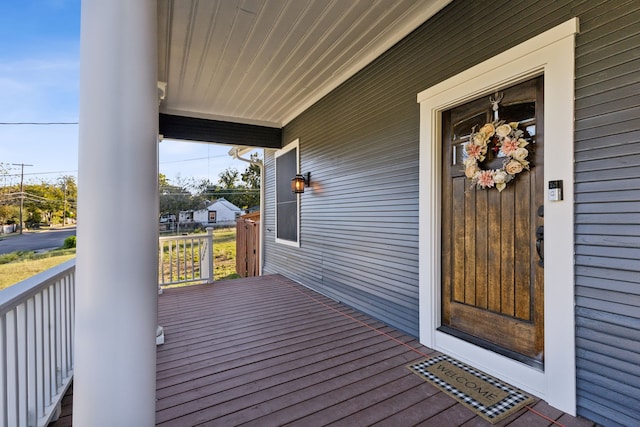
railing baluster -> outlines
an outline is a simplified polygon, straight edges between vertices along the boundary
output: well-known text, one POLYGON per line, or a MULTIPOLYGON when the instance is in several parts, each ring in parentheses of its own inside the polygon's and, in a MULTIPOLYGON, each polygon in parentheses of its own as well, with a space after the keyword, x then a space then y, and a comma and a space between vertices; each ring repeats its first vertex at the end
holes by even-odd
POLYGON ((67 281, 63 279, 62 285, 64 292, 63 306, 65 314, 63 318, 64 322, 63 323, 64 351, 64 376, 69 375, 70 367, 70 359, 71 349, 69 348, 70 338, 70 330, 69 323, 70 315, 69 294, 69 290, 67 281))
POLYGON ((49 303, 48 316, 49 322, 48 326, 49 346, 49 367, 50 375, 49 392, 51 396, 56 396, 56 359, 55 361, 56 353, 55 330, 55 286, 52 284, 49 288, 49 303))
POLYGON ((214 259, 213 250, 214 246, 213 237, 213 228, 207 228, 206 248, 205 255, 207 258, 208 272, 207 281, 211 284, 214 280, 214 259))
POLYGON ((195 251, 195 245, 193 237, 191 240, 191 245, 190 249, 191 255, 191 279, 195 279, 195 254, 194 249, 195 251))
POLYGON ((180 272, 181 263, 180 258, 180 241, 179 239, 176 243, 176 265, 177 275, 176 280, 180 280, 181 275, 180 272))
POLYGON ((17 375, 18 391, 18 425, 27 427, 28 397, 27 381, 28 373, 27 346, 27 339, 24 339, 27 335, 26 301, 18 305, 16 312, 17 316, 16 321, 17 358, 18 366, 17 375))
POLYGON ((25 332, 26 344, 25 348, 26 354, 26 362, 25 367, 26 379, 25 383, 26 387, 27 402, 25 410, 28 426, 35 425, 36 417, 38 406, 36 395, 36 377, 37 373, 36 354, 36 340, 35 305, 34 297, 27 299, 24 305, 25 309, 25 332))
POLYGON ((7 342, 8 346, 7 357, 7 364, 8 370, 7 374, 8 386, 7 394, 8 394, 7 410, 8 418, 8 425, 18 425, 18 416, 19 412, 18 403, 18 395, 19 391, 18 382, 18 367, 17 330, 17 324, 16 307, 8 313, 6 317, 7 323, 7 342))
POLYGON ((60 386, 62 377, 61 364, 62 355, 61 352, 61 333, 60 328, 61 326, 60 321, 61 317, 60 300, 60 285, 58 281, 54 285, 54 294, 55 296, 54 301, 55 305, 54 314, 54 325, 55 347, 55 360, 56 372, 55 393, 57 394, 60 386))
POLYGON ((7 337, 6 314, 3 314, 0 318, 0 418, 3 426, 8 426, 8 409, 9 405, 8 398, 8 387, 7 370, 8 366, 7 347, 7 343, 8 337, 7 337))
POLYGON ((187 239, 186 237, 183 241, 182 249, 183 253, 183 261, 184 267, 183 272, 184 280, 187 280, 187 269, 188 271, 187 264, 187 239))
POLYGON ((211 251, 213 247, 212 235, 205 234, 190 236, 168 236, 160 237, 159 264, 159 270, 158 283, 160 287, 184 283, 195 282, 213 282, 213 256, 211 251), (168 280, 164 280, 165 271, 169 271, 169 276, 168 280), (203 268, 210 270, 207 275, 203 275, 203 268), (167 249, 168 257, 164 254, 165 246, 167 249), (205 256, 211 256, 211 260, 206 260, 205 256))
POLYGON ((158 268, 158 282, 160 286, 162 284, 164 280, 162 272, 163 258, 162 242, 159 241, 158 250, 158 257, 159 261, 158 268))
POLYGON ((159 266, 160 281, 159 282, 161 285, 165 283, 165 279, 164 264, 166 257, 164 251, 165 245, 163 241, 160 241, 159 244, 160 257, 159 266))
POLYGON ((61 379, 67 376, 67 338, 66 321, 67 317, 66 294, 66 288, 63 281, 61 281, 59 287, 60 285, 60 324, 59 328, 60 332, 60 357, 59 364, 60 362, 61 379))
POLYGON ((170 283, 173 282, 173 252, 172 245, 173 247, 172 241, 169 241, 169 251, 170 255, 169 266, 169 281, 170 283))
POLYGON ((48 402, 51 400, 50 373, 50 345, 48 329, 49 325, 49 300, 50 296, 49 287, 43 289, 41 294, 42 298, 42 360, 42 384, 43 404, 46 408, 48 402))
POLYGON ((34 296, 35 311, 34 312, 35 318, 36 350, 35 348, 36 364, 36 382, 35 386, 36 396, 36 406, 38 414, 44 413, 45 405, 45 379, 44 381, 45 371, 44 344, 44 329, 45 327, 43 314, 44 310, 43 293, 39 293, 34 296))
POLYGON ((74 292, 70 282, 68 281, 67 285, 68 293, 68 309, 69 313, 68 330, 68 335, 69 339, 67 344, 69 357, 68 362, 69 369, 72 370, 74 365, 73 349, 74 347, 74 329, 73 327, 75 318, 74 315, 75 309, 75 305, 74 292))

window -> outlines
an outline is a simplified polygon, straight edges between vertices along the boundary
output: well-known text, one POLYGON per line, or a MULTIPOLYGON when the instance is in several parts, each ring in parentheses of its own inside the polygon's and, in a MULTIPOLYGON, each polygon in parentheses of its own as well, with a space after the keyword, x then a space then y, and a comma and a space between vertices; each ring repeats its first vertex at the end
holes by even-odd
POLYGON ((297 139, 275 153, 276 203, 276 242, 299 247, 299 194, 296 194, 291 191, 291 179, 299 172, 299 140, 297 139))
POLYGON ((211 223, 216 223, 217 215, 217 211, 208 211, 208 222, 211 223))

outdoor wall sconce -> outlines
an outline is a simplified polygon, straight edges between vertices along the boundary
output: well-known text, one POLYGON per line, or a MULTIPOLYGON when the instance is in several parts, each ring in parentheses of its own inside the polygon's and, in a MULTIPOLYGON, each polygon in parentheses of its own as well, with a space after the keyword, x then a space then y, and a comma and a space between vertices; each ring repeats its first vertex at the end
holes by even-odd
POLYGON ((297 174, 291 181, 291 192, 298 194, 304 193, 304 188, 310 186, 310 171, 305 174, 297 174))

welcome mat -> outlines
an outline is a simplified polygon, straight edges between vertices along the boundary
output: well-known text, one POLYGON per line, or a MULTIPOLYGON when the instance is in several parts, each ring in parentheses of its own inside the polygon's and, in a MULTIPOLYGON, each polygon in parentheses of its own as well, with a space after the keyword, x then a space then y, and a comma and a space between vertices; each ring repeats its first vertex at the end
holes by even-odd
POLYGON ((430 382, 455 399, 472 410, 486 420, 493 424, 516 412, 528 403, 532 403, 535 399, 522 391, 450 357, 445 355, 441 355, 407 366, 411 371, 425 380, 430 382))

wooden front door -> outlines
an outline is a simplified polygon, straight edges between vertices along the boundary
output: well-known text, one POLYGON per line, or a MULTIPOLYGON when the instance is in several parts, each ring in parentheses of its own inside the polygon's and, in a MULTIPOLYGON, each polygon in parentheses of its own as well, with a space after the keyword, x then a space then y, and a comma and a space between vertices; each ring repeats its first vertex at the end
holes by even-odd
MULTIPOLYGON (((440 330, 491 350, 535 366, 543 364, 543 218, 543 78, 539 77, 500 91, 504 96, 499 105, 499 119, 508 122, 519 122, 528 142, 530 170, 521 172, 500 193, 496 188, 479 189, 464 174, 465 145, 475 125, 476 130, 494 119, 488 95, 443 113, 442 206, 442 314, 440 330)), ((489 151, 486 160, 479 164, 481 169, 497 169, 505 161, 489 151)))

